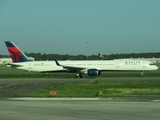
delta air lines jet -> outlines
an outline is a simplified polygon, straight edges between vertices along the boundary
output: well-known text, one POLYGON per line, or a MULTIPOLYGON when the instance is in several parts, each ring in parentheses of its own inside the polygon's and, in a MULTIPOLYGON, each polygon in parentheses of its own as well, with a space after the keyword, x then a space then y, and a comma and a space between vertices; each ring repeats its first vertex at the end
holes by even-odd
POLYGON ((13 42, 9 41, 5 41, 7 47, 10 55, 12 59, 13 63, 9 64, 9 66, 14 68, 19 69, 30 71, 39 72, 59 72, 63 71, 72 72, 77 72, 77 77, 82 77, 82 73, 84 73, 90 76, 97 76, 101 74, 101 72, 106 71, 148 71, 156 70, 159 68, 151 62, 147 61, 137 60, 127 59, 120 60, 122 59, 112 60, 79 60, 61 61, 57 61, 55 58, 55 61, 29 61, 27 57, 13 42))

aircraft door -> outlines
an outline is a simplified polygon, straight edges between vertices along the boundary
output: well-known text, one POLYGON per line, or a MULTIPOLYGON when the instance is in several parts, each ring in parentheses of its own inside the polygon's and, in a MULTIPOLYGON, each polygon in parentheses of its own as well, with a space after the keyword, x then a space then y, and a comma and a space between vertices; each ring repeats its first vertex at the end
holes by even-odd
POLYGON ((30 63, 28 67, 29 71, 33 68, 32 67, 30 63))
POLYGON ((119 63, 117 61, 116 65, 116 69, 119 69, 120 67, 119 63))

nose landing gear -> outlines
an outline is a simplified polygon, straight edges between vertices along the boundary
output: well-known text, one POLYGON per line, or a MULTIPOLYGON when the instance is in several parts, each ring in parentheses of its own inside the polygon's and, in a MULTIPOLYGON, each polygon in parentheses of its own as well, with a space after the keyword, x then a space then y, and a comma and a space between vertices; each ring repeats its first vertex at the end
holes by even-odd
POLYGON ((143 77, 144 73, 144 71, 141 71, 141 77, 143 77))

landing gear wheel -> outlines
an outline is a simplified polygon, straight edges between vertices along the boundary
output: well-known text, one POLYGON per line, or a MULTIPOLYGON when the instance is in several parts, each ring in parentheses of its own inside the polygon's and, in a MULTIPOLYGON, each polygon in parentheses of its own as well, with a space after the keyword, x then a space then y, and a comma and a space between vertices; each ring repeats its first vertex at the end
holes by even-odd
POLYGON ((80 73, 79 76, 79 78, 82 78, 83 77, 80 73))
POLYGON ((74 78, 82 78, 82 77, 81 73, 79 73, 75 75, 74 78))

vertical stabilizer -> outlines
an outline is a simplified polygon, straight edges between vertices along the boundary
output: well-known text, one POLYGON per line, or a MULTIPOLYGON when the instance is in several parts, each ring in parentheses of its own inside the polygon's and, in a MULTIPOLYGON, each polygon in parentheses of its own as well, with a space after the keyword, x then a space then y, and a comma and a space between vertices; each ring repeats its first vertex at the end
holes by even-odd
POLYGON ((106 59, 102 56, 104 55, 101 55, 99 52, 98 55, 100 60, 104 60, 106 59))
POLYGON ((30 61, 26 55, 11 41, 5 41, 5 43, 6 45, 11 58, 12 58, 12 62, 15 62, 13 63, 18 62, 25 62, 30 61))

